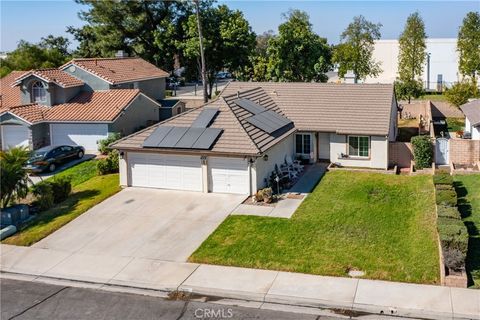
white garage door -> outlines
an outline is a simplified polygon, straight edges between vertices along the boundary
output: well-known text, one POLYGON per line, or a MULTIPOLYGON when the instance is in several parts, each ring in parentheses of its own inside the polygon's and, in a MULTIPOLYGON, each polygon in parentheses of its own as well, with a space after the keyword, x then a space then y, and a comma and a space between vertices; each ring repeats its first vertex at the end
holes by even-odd
POLYGON ((79 145, 90 151, 98 151, 97 142, 108 137, 108 124, 84 124, 64 123, 59 124, 50 124, 51 130, 51 145, 79 145))
POLYGON ((128 153, 128 161, 130 170, 131 186, 184 190, 193 191, 202 191, 203 187, 202 180, 202 170, 200 157, 167 155, 142 153, 128 153))
POLYGON ((11 147, 21 147, 19 146, 29 147, 29 127, 22 125, 1 125, 2 144, 2 148, 5 150, 11 147))
POLYGON ((250 194, 249 180, 248 162, 242 159, 228 158, 208 158, 209 178, 209 190, 213 192, 241 194, 250 194))

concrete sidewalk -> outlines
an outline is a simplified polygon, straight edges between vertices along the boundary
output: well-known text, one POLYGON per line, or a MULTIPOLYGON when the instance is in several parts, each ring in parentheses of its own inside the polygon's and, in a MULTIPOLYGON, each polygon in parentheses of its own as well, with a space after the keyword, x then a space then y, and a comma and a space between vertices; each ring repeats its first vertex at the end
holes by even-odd
POLYGON ((358 279, 320 276, 265 270, 174 262, 134 257, 119 257, 115 258, 81 253, 72 253, 58 250, 0 245, 0 268, 3 277, 11 277, 20 274, 32 281, 54 282, 59 279, 80 281, 91 286, 108 290, 115 288, 150 290, 164 293, 178 290, 190 292, 195 294, 245 300, 249 303, 350 310, 378 314, 435 319, 480 319, 480 290, 452 288, 447 287, 358 279))

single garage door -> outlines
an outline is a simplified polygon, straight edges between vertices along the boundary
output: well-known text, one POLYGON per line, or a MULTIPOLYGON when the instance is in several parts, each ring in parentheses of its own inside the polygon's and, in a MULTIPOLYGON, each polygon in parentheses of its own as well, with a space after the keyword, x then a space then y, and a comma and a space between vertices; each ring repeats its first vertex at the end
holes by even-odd
POLYGON ((130 185, 132 186, 158 188, 194 191, 203 191, 201 162, 200 157, 188 156, 164 155, 160 154, 138 153, 128 153, 128 160, 131 180, 130 185))
POLYGON ((97 142, 108 137, 108 124, 87 124, 65 123, 59 124, 50 124, 51 132, 51 145, 78 145, 83 146, 86 150, 95 151, 98 149, 97 142))
POLYGON ((248 167, 248 163, 246 160, 234 158, 212 158, 208 158, 209 178, 209 190, 213 192, 223 193, 246 194, 250 193, 249 183, 250 183, 248 167))
POLYGON ((29 147, 29 134, 30 130, 27 126, 21 125, 1 125, 2 144, 2 148, 5 150, 11 147, 21 147, 19 146, 29 147))

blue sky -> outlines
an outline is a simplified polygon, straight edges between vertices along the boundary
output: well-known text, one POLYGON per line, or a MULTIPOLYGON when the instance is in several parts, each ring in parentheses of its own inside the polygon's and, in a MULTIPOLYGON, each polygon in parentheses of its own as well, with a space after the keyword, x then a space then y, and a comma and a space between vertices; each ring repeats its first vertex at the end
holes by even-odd
MULTIPOLYGON (((456 37, 459 25, 467 12, 472 11, 480 11, 480 0, 472 1, 335 1, 245 1, 219 1, 219 3, 226 3, 230 8, 242 10, 256 33, 261 33, 270 29, 276 31, 278 26, 283 21, 281 15, 291 9, 298 9, 306 11, 309 15, 315 32, 327 38, 330 43, 337 43, 342 32, 355 15, 363 14, 369 21, 382 23, 382 38, 387 39, 397 38, 403 27, 407 16, 418 9, 425 22, 427 34, 431 38, 447 38, 456 37)), ((35 42, 39 41, 41 37, 50 34, 68 36, 65 31, 68 25, 80 26, 84 23, 77 17, 77 12, 84 7, 71 1, 42 1, 0 0, 0 13, 1 27, 0 51, 5 51, 13 50, 20 39, 35 42)))

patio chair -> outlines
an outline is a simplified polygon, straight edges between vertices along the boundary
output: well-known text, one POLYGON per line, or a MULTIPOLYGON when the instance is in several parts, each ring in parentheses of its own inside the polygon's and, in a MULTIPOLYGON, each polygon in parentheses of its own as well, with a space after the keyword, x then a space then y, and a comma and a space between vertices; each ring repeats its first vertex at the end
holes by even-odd
POLYGON ((290 155, 287 155, 285 159, 285 161, 287 165, 292 167, 295 170, 299 172, 303 172, 304 168, 304 166, 297 160, 293 160, 290 155))

